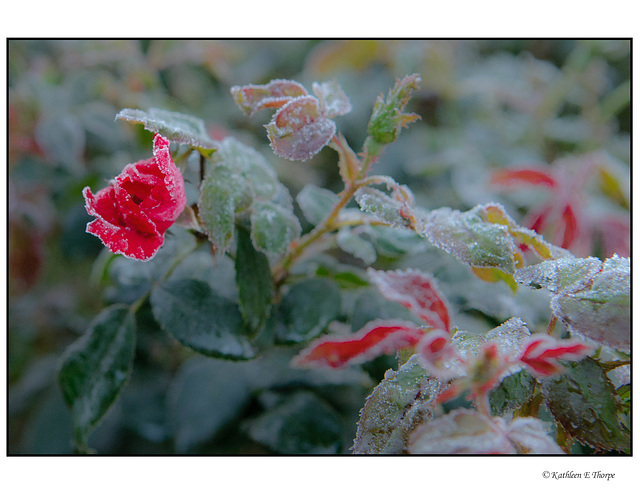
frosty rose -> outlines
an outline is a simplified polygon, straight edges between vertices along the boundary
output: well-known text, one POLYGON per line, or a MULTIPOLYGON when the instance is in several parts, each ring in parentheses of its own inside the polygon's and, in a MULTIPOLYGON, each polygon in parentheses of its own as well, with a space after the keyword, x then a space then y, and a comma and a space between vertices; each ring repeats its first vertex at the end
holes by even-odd
POLYGON ((127 165, 122 172, 105 188, 99 191, 94 195, 89 187, 83 189, 87 212, 97 218, 87 225, 86 231, 98 237, 113 253, 144 261, 151 259, 163 244, 165 232, 175 221, 183 210, 186 204, 184 181, 180 172, 172 160, 169 149, 169 141, 159 134, 155 134, 153 142, 153 158, 127 165))

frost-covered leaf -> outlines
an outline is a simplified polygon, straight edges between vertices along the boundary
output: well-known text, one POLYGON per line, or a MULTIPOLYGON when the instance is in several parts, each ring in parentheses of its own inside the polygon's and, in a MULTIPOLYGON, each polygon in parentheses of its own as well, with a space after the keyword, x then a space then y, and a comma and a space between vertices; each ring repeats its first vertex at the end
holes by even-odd
POLYGON ((227 359, 249 359, 254 357, 255 353, 244 333, 242 317, 238 306, 216 294, 206 282, 192 279, 171 279, 154 287, 151 294, 151 302, 154 316, 162 328, 184 345, 204 355, 227 359))
POLYGON ((539 288, 546 288, 556 294, 551 300, 550 306, 553 314, 564 322, 572 333, 585 337, 591 341, 625 351, 630 348, 630 314, 631 310, 630 287, 630 262, 628 258, 621 258, 616 255, 602 263, 595 258, 575 259, 564 259, 544 262, 518 271, 516 277, 517 282, 539 288))
POLYGON ((511 237, 507 226, 489 222, 485 217, 483 207, 480 205, 466 212, 461 212, 447 208, 443 208, 431 211, 424 219, 424 230, 417 232, 426 237, 431 243, 453 255, 460 260, 474 267, 487 268, 497 268, 509 274, 515 273, 515 255, 516 249, 511 237))
POLYGON ((375 217, 394 227, 411 227, 410 221, 401 214, 404 204, 400 201, 391 197, 376 189, 368 187, 362 187, 355 193, 355 199, 363 211, 370 213, 375 217))
POLYGON ((559 362, 559 360, 570 361, 578 360, 590 353, 593 349, 583 342, 576 339, 571 339, 559 340, 545 334, 532 336, 525 345, 519 360, 523 363, 537 376, 549 376, 563 372, 564 368, 559 362))
POLYGON ((201 185, 201 191, 198 204, 199 210, 199 216, 210 241, 221 254, 225 251, 234 234, 235 228, 235 219, 236 211, 242 211, 252 204, 252 191, 246 180, 226 167, 219 166, 210 169, 201 185))
POLYGON ((266 158, 260 153, 253 148, 246 145, 231 137, 227 137, 221 142, 218 151, 214 156, 215 163, 223 165, 232 172, 241 176, 251 185, 251 189, 256 198, 268 200, 274 198, 279 191, 279 184, 276 172, 266 158))
POLYGON ((517 418, 509 423, 499 417, 490 418, 476 411, 465 409, 457 409, 419 427, 412 436, 409 452, 416 454, 557 454, 564 453, 549 435, 545 423, 535 418, 517 418))
POLYGON ((185 453, 213 438, 229 423, 233 421, 246 405, 251 397, 251 389, 246 377, 237 366, 232 366, 229 362, 199 357, 195 357, 182 364, 178 370, 169 388, 167 400, 169 422, 173 435, 175 448, 178 453, 185 453))
POLYGON ((507 226, 510 233, 514 240, 523 245, 534 250, 542 259, 553 259, 569 257, 574 257, 570 252, 545 241, 543 237, 533 230, 518 225, 507 213, 502 205, 495 203, 489 203, 478 207, 480 213, 488 222, 507 226))
POLYGON ((445 330, 449 333, 450 327, 450 319, 448 305, 435 280, 432 276, 417 270, 395 271, 379 271, 368 269, 369 277, 385 298, 398 302, 412 311, 432 327, 445 330))
POLYGON ((368 135, 376 142, 382 144, 387 144, 396 140, 402 127, 406 127, 410 123, 420 118, 417 114, 403 113, 403 112, 413 92, 419 89, 421 81, 420 75, 414 74, 409 76, 405 76, 402 80, 397 80, 395 85, 389 92, 385 100, 381 95, 376 99, 368 127, 368 135))
POLYGON ((502 324, 483 335, 482 334, 472 333, 457 329, 452 333, 452 341, 456 346, 460 354, 465 358, 470 358, 478 355, 483 345, 490 343, 496 344, 498 352, 506 356, 518 356, 521 352, 523 346, 531 334, 529 330, 521 319, 516 317, 508 320, 502 324))
POLYGON ((562 450, 556 443, 549 434, 549 430, 548 425, 536 418, 528 417, 517 417, 509 424, 507 432, 508 439, 516 446, 518 453, 523 454, 564 454, 562 450))
POLYGON ((515 446, 507 437, 503 418, 489 418, 475 411, 466 409, 459 409, 450 412, 446 415, 425 423, 418 428, 411 437, 409 452, 413 454, 513 454, 518 453, 515 446))
POLYGON ((414 356, 397 371, 388 370, 383 381, 374 389, 362 408, 353 450, 354 454, 397 454, 406 451, 409 435, 416 426, 432 418, 438 395, 446 388, 445 384, 437 379, 430 377, 420 363, 418 356, 414 356))
POLYGON ((546 261, 517 270, 515 277, 516 281, 522 285, 527 285, 535 289, 544 288, 554 293, 568 293, 575 292, 589 285, 595 275, 602 269, 602 262, 596 258, 588 257, 590 258, 565 258, 557 260, 546 261))
POLYGON ((340 86, 336 81, 329 81, 320 83, 314 82, 312 86, 313 93, 317 96, 320 103, 320 111, 324 117, 331 118, 349 113, 352 108, 349 99, 340 86))
POLYGON ((305 217, 311 224, 316 225, 326 218, 334 206, 339 201, 339 197, 334 193, 328 190, 312 184, 306 184, 296 197, 296 201, 300 207, 305 217))
POLYGON ((268 259, 263 253, 256 251, 250 237, 250 233, 243 228, 238 228, 237 247, 235 264, 236 272, 236 284, 238 288, 240 310, 247 326, 254 332, 261 328, 270 314, 274 288, 268 259))
POLYGON ((621 451, 630 448, 630 434, 619 419, 620 405, 614 387, 600 365, 590 357, 580 361, 566 364, 567 372, 557 377, 544 380, 542 390, 548 409, 568 433, 583 444, 587 444, 600 449, 621 451))
POLYGON ((264 85, 255 85, 233 86, 230 91, 235 101, 247 115, 251 115, 260 110, 266 108, 279 108, 292 99, 300 96, 307 95, 307 91, 300 83, 291 80, 275 79, 264 85))
POLYGON ((250 438, 277 453, 286 455, 299 454, 337 454, 341 448, 342 429, 340 416, 334 408, 316 395, 310 391, 300 390, 288 396, 275 398, 278 402, 257 417, 246 421, 243 425, 244 429, 250 438))
POLYGON ((128 307, 121 305, 114 305, 103 310, 92 322, 86 333, 68 348, 63 357, 58 377, 65 401, 71 410, 76 445, 82 449, 86 448, 88 436, 110 408, 131 374, 135 345, 135 329, 134 318, 128 307))
POLYGON ((489 399, 492 415, 497 416, 502 416, 520 407, 531 398, 535 390, 537 381, 532 375, 525 370, 521 370, 517 372, 509 375, 503 379, 500 385, 489 393, 489 399))
POLYGON ((336 241, 340 249, 363 261, 367 265, 374 263, 377 257, 375 248, 371 242, 363 238, 350 229, 344 228, 346 229, 340 229, 336 237, 336 241))
POLYGON ((161 134, 170 141, 186 144, 198 149, 206 154, 210 154, 217 149, 217 143, 209 137, 206 131, 204 123, 201 119, 185 114, 155 108, 151 108, 147 111, 125 108, 116 115, 116 119, 120 119, 132 123, 143 124, 146 129, 152 132, 161 134))
POLYGON ((253 205, 253 211, 251 214, 251 236, 255 247, 266 254, 281 255, 287 251, 292 241, 299 237, 301 231, 301 227, 299 222, 293 211, 273 202, 261 201, 256 201, 253 205))
POLYGON ((312 96, 300 96, 288 102, 277 111, 270 123, 265 126, 267 130, 272 149, 278 156, 295 161, 305 161, 318 153, 329 142, 336 132, 336 126, 334 122, 321 114, 318 100, 312 96))
POLYGON ((346 336, 337 337, 329 335, 315 341, 293 359, 292 364, 298 367, 326 367, 337 368, 353 364, 360 364, 371 360, 383 354, 394 352, 405 347, 416 345, 425 334, 420 328, 409 322, 398 320, 377 320, 370 322, 357 332, 346 336))
POLYGON ((429 372, 433 376, 445 380, 451 379, 464 375, 464 369, 460 362, 456 347, 451 342, 450 336, 447 331, 440 329, 435 329, 427 333, 420 341, 417 347, 417 353, 420 357, 423 365, 429 372))
POLYGON ((336 283, 328 279, 322 278, 312 278, 300 282, 292 286, 284 297, 279 308, 279 316, 281 324, 276 330, 277 339, 281 342, 288 343, 296 343, 305 342, 316 337, 325 330, 329 323, 338 317, 341 311, 341 300, 340 291, 336 283))
POLYGON ((338 152, 339 158, 339 170, 344 183, 349 184, 353 182, 357 177, 361 168, 361 163, 356 154, 349 146, 344 136, 340 133, 339 132, 329 145, 338 152))

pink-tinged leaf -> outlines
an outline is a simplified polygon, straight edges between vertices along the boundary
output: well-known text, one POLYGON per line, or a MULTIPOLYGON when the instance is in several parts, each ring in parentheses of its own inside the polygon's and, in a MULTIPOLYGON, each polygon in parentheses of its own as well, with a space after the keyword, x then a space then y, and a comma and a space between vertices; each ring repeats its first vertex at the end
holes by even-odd
POLYGON ((537 418, 529 417, 517 417, 508 425, 507 432, 507 437, 516 447, 519 454, 565 454, 560 447, 548 433, 548 425, 537 418))
POLYGON ((83 191, 87 212, 97 219, 87 224, 87 232, 99 237, 111 251, 134 259, 145 260, 151 259, 163 243, 166 230, 174 223, 186 206, 186 197, 184 183, 181 173, 174 164, 169 151, 169 141, 156 133, 153 144, 153 158, 128 165, 109 185, 95 194, 87 186, 83 191))
POLYGON ((304 161, 314 156, 329 142, 336 132, 336 126, 334 122, 321 114, 318 100, 312 96, 301 96, 290 101, 277 111, 272 120, 266 127, 272 148, 276 154, 286 159, 304 161))
POLYGON ((456 347, 451 342, 449 333, 443 330, 437 329, 431 331, 424 336, 419 343, 417 348, 417 352, 420 357, 423 367, 434 376, 441 379, 446 380, 460 376, 464 374, 464 370, 461 364, 462 358, 458 355, 456 347))
POLYGON ((563 454, 562 450, 547 433, 547 425, 536 418, 518 418, 508 423, 501 417, 490 417, 469 409, 457 409, 444 416, 425 423, 414 431, 410 441, 409 452, 415 454, 563 454))
POLYGON ((289 80, 275 79, 264 85, 257 85, 233 86, 230 90, 236 102, 247 115, 251 115, 260 110, 266 108, 280 108, 292 99, 301 96, 307 95, 306 89, 298 82, 289 80))
POLYGON ((368 273, 372 281, 384 297, 390 300, 398 302, 420 317, 427 323, 434 328, 450 331, 450 321, 448 305, 443 295, 438 288, 435 279, 429 275, 416 270, 398 271, 377 271, 369 268, 368 273))
POLYGON ((578 360, 586 356, 592 351, 592 347, 581 341, 575 339, 563 340, 558 340, 548 335, 544 334, 532 336, 518 360, 525 364, 536 375, 546 377, 561 373, 564 369, 558 360, 573 361, 578 360))
POLYGON ((578 221, 571 205, 567 204, 562 212, 562 219, 564 226, 563 238, 561 246, 562 247, 567 249, 571 247, 579 236, 579 232, 578 221))
POLYGON ((424 334, 420 328, 409 322, 397 320, 376 320, 370 322, 357 332, 344 337, 327 336, 319 339, 292 360, 292 365, 299 367, 312 368, 319 368, 326 367, 337 368, 352 364, 357 364, 369 361, 383 354, 394 352, 399 349, 416 345, 424 334))
POLYGON ((317 96, 320 103, 320 111, 324 117, 331 118, 349 113, 352 109, 349 99, 340 86, 336 81, 318 83, 314 82, 312 86, 313 93, 317 96))
POLYGON ((443 416, 425 423, 416 429, 410 438, 409 452, 413 454, 513 454, 517 453, 516 446, 508 439, 506 422, 501 418, 491 418, 470 409, 457 409, 443 416))
POLYGON ((557 184, 556 180, 548 173, 541 170, 526 168, 520 169, 509 169, 499 170, 493 173, 491 180, 492 183, 502 185, 510 185, 514 183, 522 183, 534 185, 540 185, 552 188, 556 188, 557 184))

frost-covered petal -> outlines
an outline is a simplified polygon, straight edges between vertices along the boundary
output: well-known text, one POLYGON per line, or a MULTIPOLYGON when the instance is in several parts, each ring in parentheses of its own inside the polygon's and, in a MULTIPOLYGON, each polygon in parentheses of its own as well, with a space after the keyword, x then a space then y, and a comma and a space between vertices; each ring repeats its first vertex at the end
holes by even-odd
POLYGON ((87 212, 97 219, 87 224, 87 232, 99 237, 112 252, 141 260, 147 260, 153 257, 163 242, 165 232, 179 216, 187 204, 183 178, 171 158, 168 140, 156 133, 153 148, 154 157, 128 165, 124 169, 107 187, 99 191, 94 195, 88 187, 83 190, 87 212))
POLYGON ((163 243, 163 235, 155 230, 143 232, 114 221, 118 217, 114 217, 116 202, 109 203, 108 199, 112 196, 113 189, 102 190, 95 197, 87 186, 83 191, 86 202, 87 211, 97 218, 87 225, 86 232, 97 236, 114 254, 122 254, 130 258, 145 260, 152 258, 163 243), (100 212, 104 212, 105 217, 101 216, 100 212))
POLYGON ((529 417, 520 417, 515 419, 509 424, 507 432, 507 437, 517 448, 519 453, 534 454, 565 454, 548 433, 548 428, 547 424, 535 418, 529 417))

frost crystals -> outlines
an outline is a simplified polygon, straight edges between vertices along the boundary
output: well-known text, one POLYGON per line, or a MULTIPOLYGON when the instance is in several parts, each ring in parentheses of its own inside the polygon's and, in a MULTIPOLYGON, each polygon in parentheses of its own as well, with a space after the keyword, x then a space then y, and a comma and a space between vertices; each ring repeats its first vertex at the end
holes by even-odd
POLYGON ((337 82, 312 83, 315 96, 310 95, 302 85, 294 81, 277 79, 265 85, 232 86, 231 92, 236 102, 246 114, 253 115, 256 111, 266 108, 278 109, 269 124, 265 125, 272 148, 277 155, 293 161, 297 160, 304 161, 314 156, 331 141, 336 132, 336 125, 331 119, 336 116, 343 115, 351 111, 351 105, 347 97, 337 82))

